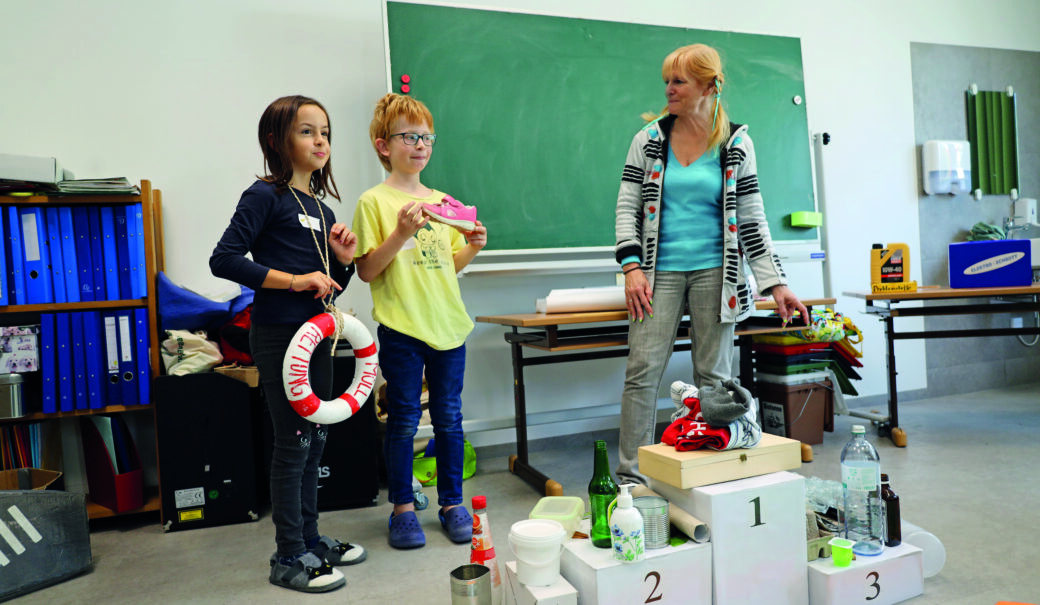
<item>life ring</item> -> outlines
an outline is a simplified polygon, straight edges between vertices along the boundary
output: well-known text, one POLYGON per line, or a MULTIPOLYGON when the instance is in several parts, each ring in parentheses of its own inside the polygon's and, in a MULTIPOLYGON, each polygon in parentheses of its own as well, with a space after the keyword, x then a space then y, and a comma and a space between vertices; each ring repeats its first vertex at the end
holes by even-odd
POLYGON ((368 398, 375 383, 378 366, 377 348, 370 332, 358 319, 350 315, 340 314, 343 320, 340 335, 351 344, 356 361, 353 382, 343 394, 331 401, 324 401, 312 392, 309 376, 309 367, 313 352, 320 342, 336 333, 336 319, 332 313, 326 312, 312 318, 302 325, 292 339, 283 361, 283 379, 286 396, 294 410, 304 418, 315 423, 324 424, 333 424, 344 420, 356 413, 368 398))

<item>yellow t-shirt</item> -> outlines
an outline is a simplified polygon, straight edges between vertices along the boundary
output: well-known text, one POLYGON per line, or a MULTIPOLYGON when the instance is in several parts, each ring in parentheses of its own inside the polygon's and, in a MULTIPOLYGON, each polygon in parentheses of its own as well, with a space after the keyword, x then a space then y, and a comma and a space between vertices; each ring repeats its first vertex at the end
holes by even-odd
MULTIPOLYGON (((429 221, 398 253, 381 274, 372 281, 370 286, 374 304, 373 319, 387 327, 420 340, 437 350, 448 350, 461 346, 474 326, 464 307, 452 256, 466 245, 465 237, 453 227, 429 221)), ((361 195, 355 210, 352 229, 358 236, 357 257, 365 256, 384 242, 396 227, 398 211, 409 202, 438 203, 445 194, 436 190, 428 197, 416 197, 381 183, 361 195)))

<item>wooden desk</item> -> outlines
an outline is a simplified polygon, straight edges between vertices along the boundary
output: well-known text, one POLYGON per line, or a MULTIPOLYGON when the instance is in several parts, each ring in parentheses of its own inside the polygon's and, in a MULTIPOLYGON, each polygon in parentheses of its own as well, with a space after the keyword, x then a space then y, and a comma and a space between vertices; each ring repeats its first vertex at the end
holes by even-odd
MULTIPOLYGON (((544 314, 540 313, 514 314, 476 317, 476 321, 507 326, 512 329, 503 336, 511 349, 514 383, 514 399, 517 454, 509 457, 510 471, 519 476, 532 487, 548 496, 563 495, 562 485, 533 468, 529 463, 524 368, 530 366, 627 356, 628 329, 627 310, 544 314), (524 358, 524 348, 552 353, 524 358)), ((751 337, 756 334, 777 333, 801 329, 802 325, 783 327, 777 325, 776 320, 750 319, 746 322, 739 324, 736 330, 737 341, 741 352, 739 374, 743 386, 754 392, 753 371, 751 359, 751 337)), ((673 351, 690 351, 689 321, 684 319, 677 332, 673 351)), ((836 298, 802 300, 806 307, 835 304, 836 298)), ((757 310, 776 310, 776 305, 771 300, 756 303, 757 310)))
POLYGON ((867 313, 875 314, 884 322, 887 346, 888 396, 888 415, 880 417, 867 416, 878 424, 878 436, 890 438, 896 446, 906 446, 906 434, 898 425, 898 393, 896 382, 897 375, 894 344, 895 340, 964 337, 1023 335, 1040 334, 1040 327, 959 329, 953 330, 927 330, 916 332, 899 332, 895 330, 894 319, 898 317, 926 317, 942 315, 967 315, 1022 312, 1040 312, 1040 284, 1035 283, 1031 286, 959 289, 924 286, 915 292, 875 294, 858 291, 845 292, 844 295, 865 300, 867 313), (910 301, 940 302, 917 307, 897 308, 899 304, 910 301), (946 304, 954 299, 987 300, 983 302, 963 304, 946 304))

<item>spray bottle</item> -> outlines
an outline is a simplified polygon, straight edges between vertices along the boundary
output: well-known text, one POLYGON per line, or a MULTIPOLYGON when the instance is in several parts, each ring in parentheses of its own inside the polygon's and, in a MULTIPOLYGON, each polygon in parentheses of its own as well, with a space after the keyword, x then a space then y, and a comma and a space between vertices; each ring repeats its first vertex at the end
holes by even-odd
POLYGON ((619 486, 620 491, 616 499, 611 505, 611 511, 608 515, 611 537, 611 543, 615 559, 624 562, 634 562, 643 560, 645 555, 645 548, 642 516, 633 506, 633 500, 629 490, 633 484, 623 484, 619 486))

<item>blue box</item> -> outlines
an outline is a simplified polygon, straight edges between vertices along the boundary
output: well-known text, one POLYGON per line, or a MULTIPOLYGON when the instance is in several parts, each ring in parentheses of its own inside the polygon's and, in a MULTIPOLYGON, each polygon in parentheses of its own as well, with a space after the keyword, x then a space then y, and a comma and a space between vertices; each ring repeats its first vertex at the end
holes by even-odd
POLYGON ((1031 286, 1032 282, 1030 244, 1029 240, 994 240, 990 241, 975 241, 949 244, 949 280, 951 288, 965 288, 1031 286))

